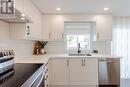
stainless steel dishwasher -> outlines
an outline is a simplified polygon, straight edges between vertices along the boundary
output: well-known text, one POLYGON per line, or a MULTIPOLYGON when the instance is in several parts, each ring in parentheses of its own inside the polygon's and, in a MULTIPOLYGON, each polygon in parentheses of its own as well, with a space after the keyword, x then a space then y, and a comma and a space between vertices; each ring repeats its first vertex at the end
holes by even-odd
POLYGON ((105 58, 101 58, 103 59, 99 59, 99 83, 100 87, 120 87, 120 59, 116 59, 112 58, 113 59, 105 58))

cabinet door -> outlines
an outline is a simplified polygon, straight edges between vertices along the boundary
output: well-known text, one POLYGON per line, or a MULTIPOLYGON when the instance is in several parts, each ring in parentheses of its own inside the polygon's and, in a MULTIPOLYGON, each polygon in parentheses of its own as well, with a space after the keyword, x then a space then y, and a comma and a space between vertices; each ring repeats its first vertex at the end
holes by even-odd
POLYGON ((52 23, 51 36, 51 40, 57 41, 62 40, 63 40, 63 36, 64 24, 63 16, 61 15, 53 15, 52 18, 52 23))
POLYGON ((42 19, 42 14, 35 8, 32 10, 34 11, 33 16, 33 23, 31 23, 29 24, 31 28, 30 29, 31 34, 32 38, 37 39, 35 40, 40 40, 42 36, 41 37, 42 33, 42 28, 41 21, 42 23, 41 17, 42 19), (36 13, 37 13, 37 14, 36 15, 36 13))
POLYGON ((49 41, 50 40, 51 28, 51 23, 52 25, 51 20, 52 20, 50 15, 43 15, 42 20, 42 36, 43 40, 49 41))
POLYGON ((111 41, 112 39, 112 16, 110 15, 99 15, 95 18, 97 18, 96 23, 96 40, 99 41, 111 41))
POLYGON ((10 35, 11 39, 28 39, 26 38, 30 36, 29 33, 28 35, 29 31, 26 27, 26 24, 24 23, 10 23, 10 35))
POLYGON ((63 40, 63 36, 64 24, 63 16, 61 15, 43 15, 43 38, 44 40, 57 41, 63 40))
POLYGON ((68 81, 68 71, 67 60, 65 58, 61 59, 59 58, 55 58, 57 59, 52 59, 52 76, 53 74, 52 81, 52 85, 67 85, 68 81))
POLYGON ((83 68, 84 70, 83 65, 83 60, 78 58, 72 58, 74 59, 69 59, 69 79, 70 85, 83 85, 84 81, 83 82, 84 78, 83 80, 84 74, 83 68))
POLYGON ((84 62, 84 75, 83 73, 84 77, 84 84, 87 85, 98 85, 98 59, 93 59, 89 58, 91 59, 85 59, 84 62))

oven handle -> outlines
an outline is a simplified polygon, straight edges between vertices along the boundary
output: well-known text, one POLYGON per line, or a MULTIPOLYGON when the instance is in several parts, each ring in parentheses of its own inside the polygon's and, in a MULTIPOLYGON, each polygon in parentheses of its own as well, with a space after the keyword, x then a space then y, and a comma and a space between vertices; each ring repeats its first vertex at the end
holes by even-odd
POLYGON ((38 87, 38 85, 40 84, 45 75, 45 68, 44 68, 44 65, 41 66, 21 87, 38 87), (38 80, 39 82, 37 83, 38 80), (34 84, 35 86, 33 86, 34 84), (39 77, 42 77, 42 78, 39 77), (41 76, 41 75, 43 75, 41 76), (41 79, 39 80, 39 79, 41 79))
POLYGON ((45 73, 43 73, 40 75, 39 76, 31 86, 32 87, 39 87, 41 85, 43 80, 44 80, 45 73))

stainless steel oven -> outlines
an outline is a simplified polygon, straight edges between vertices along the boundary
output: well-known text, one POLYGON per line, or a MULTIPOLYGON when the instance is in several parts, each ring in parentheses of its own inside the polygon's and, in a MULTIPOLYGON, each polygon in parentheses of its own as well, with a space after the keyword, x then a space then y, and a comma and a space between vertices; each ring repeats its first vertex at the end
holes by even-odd
POLYGON ((14 54, 13 50, 3 50, 5 51, 0 51, 0 75, 5 72, 13 68, 14 66, 14 54))

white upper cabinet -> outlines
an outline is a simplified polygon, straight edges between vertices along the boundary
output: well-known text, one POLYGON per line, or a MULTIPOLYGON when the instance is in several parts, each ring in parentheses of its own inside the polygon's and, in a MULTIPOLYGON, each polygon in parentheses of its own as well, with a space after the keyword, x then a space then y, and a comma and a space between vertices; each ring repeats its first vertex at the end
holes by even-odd
POLYGON ((31 35, 30 34, 30 29, 26 27, 26 24, 24 23, 10 23, 10 35, 11 39, 29 39, 31 35))
POLYGON ((34 9, 33 4, 31 0, 14 0, 15 4, 15 9, 19 11, 26 16, 32 20, 33 16, 32 18, 33 13, 33 9, 32 11, 33 7, 34 9))
POLYGON ((17 38, 22 39, 37 40, 41 40, 42 38, 42 15, 40 11, 34 6, 31 0, 15 0, 15 5, 17 10, 18 10, 24 14, 26 15, 24 16, 26 16, 32 20, 32 23, 21 23, 23 24, 19 23, 10 23, 10 27, 11 25, 10 29, 11 37, 13 37, 13 39, 16 39, 14 38, 19 39, 17 38), (19 38, 20 37, 15 37, 13 36, 18 36, 17 35, 21 37, 19 38), (21 33, 21 31, 24 32, 26 33, 21 33), (29 35, 26 34, 29 32, 29 35), (22 34, 23 35, 18 35, 18 34, 22 34), (24 4, 21 4, 22 3, 24 4))
POLYGON ((112 16, 110 15, 97 15, 96 18, 96 36, 95 40, 98 41, 111 41, 112 39, 112 16))
POLYGON ((81 22, 93 22, 97 25, 93 26, 94 27, 93 36, 94 37, 93 41, 111 41, 112 39, 112 16, 110 15, 43 15, 43 19, 42 17, 43 21, 42 25, 43 30, 42 33, 43 31, 43 36, 44 40, 52 41, 56 41, 63 40, 64 24, 64 22, 69 21, 76 22, 74 21, 78 22, 76 21, 81 22))
POLYGON ((43 33, 43 37, 42 35, 43 39, 43 40, 54 41, 62 41, 63 39, 64 24, 63 16, 61 15, 43 15, 42 21, 44 22, 42 24, 43 28, 42 26, 43 32, 42 30, 43 33))

